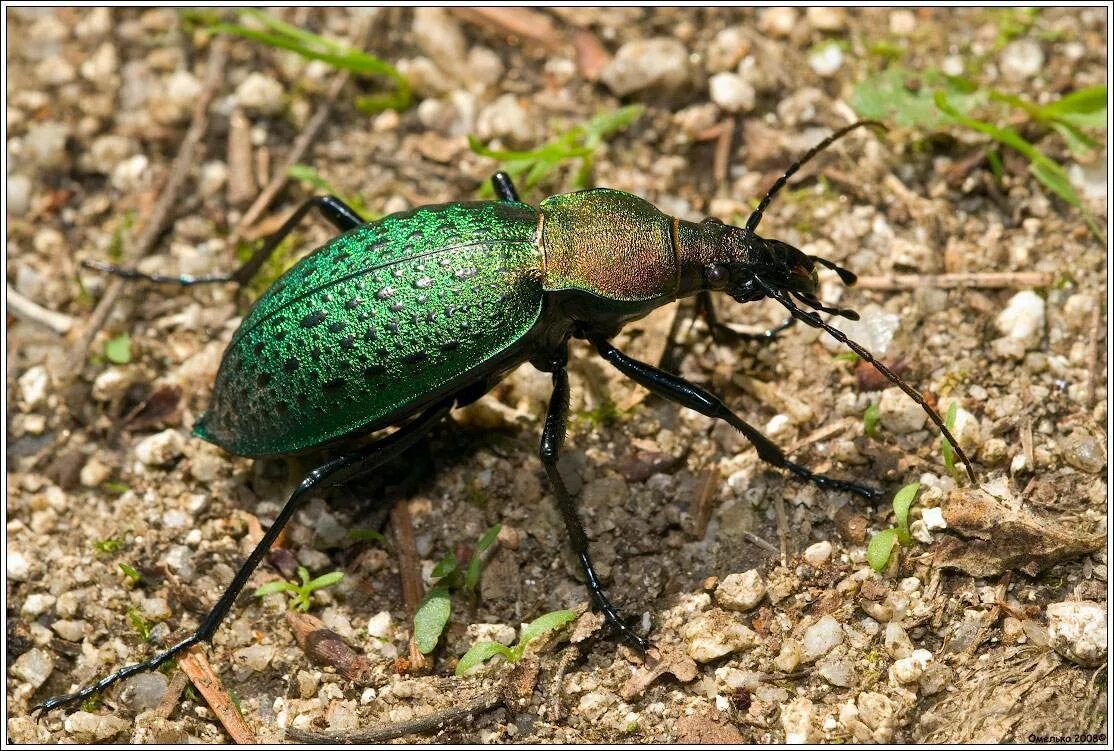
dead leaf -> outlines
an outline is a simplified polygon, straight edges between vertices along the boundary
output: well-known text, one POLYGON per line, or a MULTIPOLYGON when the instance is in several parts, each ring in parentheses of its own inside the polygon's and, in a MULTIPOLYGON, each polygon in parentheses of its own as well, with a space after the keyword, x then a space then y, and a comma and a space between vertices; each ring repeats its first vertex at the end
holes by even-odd
POLYGON ((992 577, 1016 569, 1032 576, 1053 565, 1100 549, 1105 543, 1103 536, 1086 534, 1024 512, 1012 509, 983 489, 961 489, 952 491, 941 508, 952 536, 942 538, 936 548, 936 564, 943 567, 958 569, 974 577, 992 577))
POLYGON ((680 651, 667 648, 662 654, 654 647, 647 653, 647 663, 629 678, 620 691, 621 696, 627 701, 640 695, 655 681, 661 676, 667 673, 672 674, 680 683, 688 683, 695 679, 698 673, 696 664, 688 655, 680 651))

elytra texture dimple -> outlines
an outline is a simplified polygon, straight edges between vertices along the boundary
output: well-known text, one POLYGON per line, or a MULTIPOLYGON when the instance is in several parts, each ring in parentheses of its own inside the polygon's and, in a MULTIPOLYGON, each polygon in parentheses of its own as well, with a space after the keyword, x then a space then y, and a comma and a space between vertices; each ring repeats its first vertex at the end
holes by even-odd
POLYGON ((221 362, 209 409, 194 428, 194 433, 238 455, 255 456, 293 453, 319 446, 392 418, 401 419, 416 405, 447 392, 464 375, 518 343, 541 313, 540 254, 533 241, 538 216, 532 207, 516 203, 475 202, 428 206, 386 217, 337 237, 293 266, 259 300, 238 328, 221 362))

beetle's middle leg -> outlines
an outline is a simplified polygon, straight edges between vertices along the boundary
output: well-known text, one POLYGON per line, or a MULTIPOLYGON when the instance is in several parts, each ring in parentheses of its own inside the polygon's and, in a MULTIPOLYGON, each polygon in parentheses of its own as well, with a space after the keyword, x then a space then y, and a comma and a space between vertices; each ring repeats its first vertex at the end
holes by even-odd
POLYGON ((268 237, 263 244, 242 266, 230 273, 201 276, 184 275, 173 276, 149 274, 96 261, 84 260, 83 265, 121 278, 184 286, 233 282, 243 285, 253 277, 286 237, 292 232, 310 210, 317 209, 333 226, 342 231, 347 231, 363 224, 363 220, 355 210, 335 196, 323 195, 309 199, 296 209, 277 231, 268 237))
POLYGON ((509 174, 503 171, 498 171, 492 175, 491 180, 492 186, 495 193, 499 200, 505 202, 520 202, 518 193, 509 174))
POLYGON ((601 356, 630 378, 656 394, 712 418, 723 420, 743 434, 756 449, 760 458, 768 463, 786 470, 823 488, 848 491, 872 500, 880 495, 879 491, 865 486, 817 474, 804 467, 789 460, 783 451, 759 431, 741 419, 717 397, 698 386, 664 371, 625 355, 603 337, 591 336, 590 340, 601 356))
POLYGON ((577 556, 585 575, 588 589, 594 605, 602 612, 609 626, 632 645, 643 651, 649 647, 649 642, 630 627, 607 598, 589 556, 587 536, 577 513, 575 504, 559 471, 557 464, 561 448, 564 443, 569 406, 569 388, 567 368, 563 356, 560 363, 555 363, 553 373, 553 389, 544 424, 539 452, 540 457, 556 497, 558 507, 567 529, 573 551, 577 556))

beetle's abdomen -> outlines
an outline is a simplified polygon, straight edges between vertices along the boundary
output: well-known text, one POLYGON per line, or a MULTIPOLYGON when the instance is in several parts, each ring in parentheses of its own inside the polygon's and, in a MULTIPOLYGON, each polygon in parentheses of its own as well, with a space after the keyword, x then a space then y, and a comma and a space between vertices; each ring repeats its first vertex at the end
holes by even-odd
POLYGON ((550 290, 577 289, 614 301, 627 302, 644 301, 672 296, 677 288, 677 261, 673 238, 673 219, 646 201, 631 194, 609 189, 595 189, 547 198, 539 207, 543 216, 542 241, 545 257, 545 289, 550 290))
POLYGON ((427 403, 460 387, 462 378, 501 354, 521 339, 539 317, 541 308, 540 255, 533 240, 538 216, 532 207, 513 203, 454 203, 395 214, 345 233, 307 256, 283 275, 253 307, 232 339, 219 369, 209 410, 196 425, 194 433, 232 452, 248 456, 294 453, 400 420, 427 403))

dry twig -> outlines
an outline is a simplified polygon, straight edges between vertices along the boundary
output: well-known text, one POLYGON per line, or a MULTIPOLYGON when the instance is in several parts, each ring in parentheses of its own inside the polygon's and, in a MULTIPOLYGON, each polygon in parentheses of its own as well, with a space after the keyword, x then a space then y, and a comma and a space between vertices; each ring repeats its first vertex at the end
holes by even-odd
POLYGON ((45 308, 18 293, 11 285, 6 285, 6 300, 9 310, 18 317, 46 326, 61 335, 66 333, 73 327, 74 319, 68 315, 45 308))
POLYGON ((180 668, 187 675, 233 740, 239 744, 257 744, 257 740, 246 724, 239 710, 213 670, 201 648, 195 647, 187 652, 178 662, 180 668))
POLYGON ((859 276, 856 286, 863 289, 896 290, 934 287, 939 288, 1017 288, 1046 287, 1054 282, 1053 274, 1046 272, 981 272, 977 273, 910 274, 896 274, 863 276, 859 276))
POLYGON ((465 702, 457 704, 446 709, 435 711, 420 717, 381 726, 374 729, 351 733, 326 734, 292 728, 286 729, 286 738, 299 742, 321 744, 334 743, 370 744, 381 743, 405 736, 438 730, 445 725, 491 709, 503 701, 502 687, 481 694, 465 702))
POLYGON ((401 500, 392 507, 390 518, 398 558, 402 592, 405 606, 411 623, 411 635, 409 641, 409 657, 411 670, 419 670, 425 665, 425 658, 418 649, 413 631, 413 622, 415 614, 423 596, 423 588, 420 576, 420 562, 416 547, 411 514, 408 500, 401 500))
MULTIPOLYGON (((224 80, 224 70, 227 57, 227 41, 221 38, 213 39, 207 61, 205 82, 194 109, 191 122, 157 201, 129 257, 137 260, 149 254, 155 246, 157 240, 173 219, 172 211, 180 203, 179 195, 191 170, 200 160, 197 151, 208 128, 208 109, 218 87, 224 80)), ((124 289, 126 281, 120 278, 114 278, 90 317, 90 321, 71 353, 66 373, 71 377, 76 376, 84 365, 89 346, 107 320, 124 289)))
POLYGON ((539 43, 550 51, 554 51, 560 48, 563 42, 563 36, 556 28, 549 17, 533 9, 517 7, 454 7, 451 11, 459 17, 472 23, 493 29, 498 32, 510 34, 539 43))
POLYGON ((168 686, 167 691, 162 700, 155 709, 155 715, 164 719, 168 718, 173 712, 178 705, 179 698, 186 685, 189 681, 189 677, 180 669, 174 671, 168 686))

